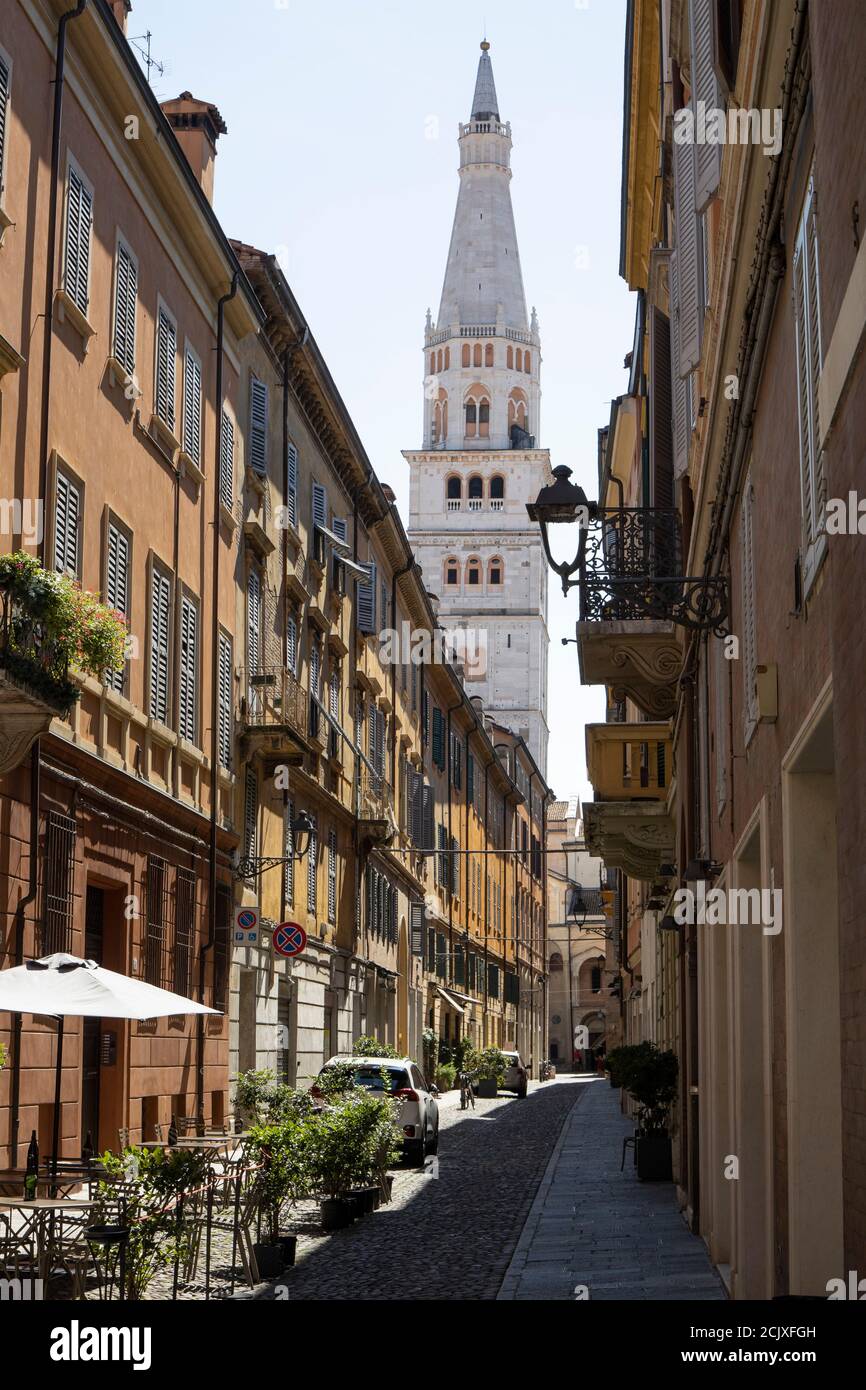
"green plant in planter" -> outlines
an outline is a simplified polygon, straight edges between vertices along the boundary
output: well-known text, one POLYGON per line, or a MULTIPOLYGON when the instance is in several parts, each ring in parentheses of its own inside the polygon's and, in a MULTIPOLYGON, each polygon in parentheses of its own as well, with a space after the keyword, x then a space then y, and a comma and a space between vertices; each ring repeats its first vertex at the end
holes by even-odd
POLYGON ((399 1058, 400 1054, 392 1045, 380 1042, 375 1036, 363 1035, 353 1044, 353 1056, 365 1057, 399 1058))
POLYGON ((312 1189, 325 1197, 337 1197, 381 1174, 390 1161, 401 1134, 395 1120, 396 1107, 390 1097, 381 1098, 357 1088, 346 1092, 334 1103, 327 1105, 309 1120, 309 1174, 312 1189))
MULTIPOLYGON (((317 1089, 326 1100, 336 1101, 348 1093, 356 1089, 356 1070, 353 1064, 348 1062, 337 1062, 323 1070, 319 1075, 316 1082, 317 1089)), ((387 1086, 390 1090, 390 1081, 387 1086)))
POLYGON ((305 1112, 299 1105, 293 1114, 289 1111, 276 1123, 258 1126, 251 1131, 248 1141, 251 1157, 262 1166, 257 1182, 269 1240, 274 1244, 279 1236, 282 1211, 287 1201, 294 1203, 309 1195, 311 1182, 309 1162, 311 1111, 305 1112))
POLYGON ((470 1071, 477 1081, 495 1082, 499 1087, 504 1081, 508 1064, 504 1055, 498 1047, 488 1047, 480 1050, 472 1048, 465 1057, 465 1069, 470 1071))
POLYGON ((436 1070, 435 1077, 435 1083, 440 1091, 448 1091, 454 1087, 457 1073, 457 1067, 452 1063, 451 1062, 440 1063, 436 1070))
POLYGON ((638 1123, 639 1135, 647 1138, 668 1136, 670 1112, 677 1095, 678 1059, 673 1051, 659 1049, 652 1041, 636 1045, 626 1067, 625 1087, 638 1105, 638 1123))
POLYGON ((268 1117, 271 1097, 276 1083, 273 1071, 269 1069, 252 1069, 238 1074, 235 1084, 235 1104, 257 1125, 262 1125, 268 1117))
MULTIPOLYGON (((207 1173, 208 1156, 201 1151, 188 1149, 146 1149, 128 1148, 119 1155, 106 1150, 99 1162, 107 1173, 117 1178, 126 1178, 120 1200, 120 1218, 130 1229, 125 1258, 126 1287, 122 1296, 129 1301, 140 1301, 158 1270, 185 1258, 189 1251, 191 1235, 189 1225, 183 1218, 182 1204, 183 1194, 203 1183, 207 1173), (130 1169, 138 1174, 132 1181, 127 1180, 130 1169)), ((99 1181, 91 1225, 116 1224, 118 1217, 118 1191, 113 1181, 99 1181)))
POLYGON ((624 1079, 629 1061, 634 1051, 634 1045, 622 1045, 610 1050, 606 1055, 606 1068, 614 1085, 620 1087, 624 1085, 624 1079))
POLYGON ((7 1051, 4 1044, 0 1043, 0 1071, 5 1067, 7 1059, 7 1051))

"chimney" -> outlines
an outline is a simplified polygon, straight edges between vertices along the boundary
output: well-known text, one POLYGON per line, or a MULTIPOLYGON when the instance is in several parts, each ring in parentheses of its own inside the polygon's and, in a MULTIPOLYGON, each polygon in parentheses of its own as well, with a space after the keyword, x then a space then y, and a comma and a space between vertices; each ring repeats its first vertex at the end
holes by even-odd
POLYGON ((127 32, 127 21, 128 15, 131 9, 131 0, 110 0, 110 5, 116 21, 124 34, 127 32))
POLYGON ((177 98, 161 103, 161 107, 173 129, 183 151, 209 202, 213 201, 214 166, 217 139, 221 133, 226 133, 227 128, 216 106, 196 99, 186 90, 177 98))

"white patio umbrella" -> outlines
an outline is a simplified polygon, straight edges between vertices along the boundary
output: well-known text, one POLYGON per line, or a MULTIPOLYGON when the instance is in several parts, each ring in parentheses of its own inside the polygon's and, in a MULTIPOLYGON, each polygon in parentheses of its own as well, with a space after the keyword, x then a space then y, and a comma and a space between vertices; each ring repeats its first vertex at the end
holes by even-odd
POLYGON ((123 975, 67 953, 57 953, 0 972, 0 1010, 54 1016, 58 1018, 58 1031, 53 1128, 53 1170, 55 1178, 59 1144, 60 1101, 64 1017, 109 1017, 127 1019, 145 1019, 183 1014, 215 1014, 219 1011, 172 992, 123 975))

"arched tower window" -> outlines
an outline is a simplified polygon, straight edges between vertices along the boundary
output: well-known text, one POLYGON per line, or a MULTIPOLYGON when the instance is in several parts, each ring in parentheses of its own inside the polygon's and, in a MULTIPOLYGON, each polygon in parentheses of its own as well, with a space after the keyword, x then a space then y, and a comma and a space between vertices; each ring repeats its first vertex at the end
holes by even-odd
POLYGON ((531 355, 528 349, 524 354, 524 370, 527 374, 531 372, 531 355))
POLYGON ((477 556, 473 556, 467 561, 466 572, 466 581, 469 586, 480 587, 481 583, 481 564, 480 560, 477 556))
POLYGON ((443 353, 440 348, 437 355, 437 371, 441 373, 443 366, 443 353))
POLYGON ((514 352, 513 348, 509 343, 507 350, 506 360, 508 369, 513 369, 514 363, 514 352))
POLYGON ((450 347, 446 347, 444 353, 444 370, 449 370, 450 366, 450 347))
POLYGON ((481 437, 489 437, 490 403, 485 399, 480 402, 479 411, 479 433, 481 437))
POLYGON ((460 579, 460 568, 459 561, 456 556, 448 556, 444 562, 444 582, 446 587, 450 588, 459 587, 460 579))
POLYGON ((457 503, 457 507, 449 509, 459 509, 459 503, 462 497, 462 479, 457 475, 452 475, 448 477, 446 484, 446 498, 449 503, 457 503))
POLYGON ((475 401, 472 398, 466 401, 465 410, 465 433, 467 437, 474 437, 476 433, 477 410, 475 401))
POLYGON ((481 344, 476 342, 473 351, 473 364, 476 366, 482 366, 482 351, 481 344))
POLYGON ((504 497, 504 478, 500 475, 495 475, 490 479, 489 490, 489 496, 491 500, 502 500, 504 497))
POLYGON ((477 510, 481 510, 483 495, 483 479, 478 475, 472 475, 468 481, 468 491, 469 507, 470 511, 477 510))
POLYGON ((467 367, 471 366, 470 347, 468 343, 464 343, 462 347, 462 366, 467 367))
POLYGON ((522 359, 523 357, 522 350, 518 349, 516 351, 516 361, 515 363, 517 371, 522 371, 522 359))
POLYGON ((485 347, 485 366, 490 367, 494 366, 494 348, 493 344, 488 342, 485 347))
POLYGON ((435 352, 431 352, 430 359, 430 364, 429 371, 431 376, 435 374, 436 368, 436 356, 435 352))
POLYGON ((488 583, 490 587, 501 587, 504 579, 504 569, 502 559, 498 556, 493 556, 488 563, 488 583))
POLYGON ((508 410, 508 416, 509 432, 515 424, 522 430, 527 431, 527 406, 525 393, 519 388, 514 388, 509 395, 508 410))
POLYGON ((549 961, 549 973, 561 972, 563 969, 563 959, 561 953, 555 952, 551 954, 549 961))

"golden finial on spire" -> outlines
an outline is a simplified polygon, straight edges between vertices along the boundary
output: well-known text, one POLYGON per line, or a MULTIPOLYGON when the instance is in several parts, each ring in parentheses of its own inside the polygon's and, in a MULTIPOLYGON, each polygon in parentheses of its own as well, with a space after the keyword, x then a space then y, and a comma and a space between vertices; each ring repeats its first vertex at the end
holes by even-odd
POLYGON ((490 44, 485 38, 480 45, 481 50, 487 52, 490 48, 490 44))

